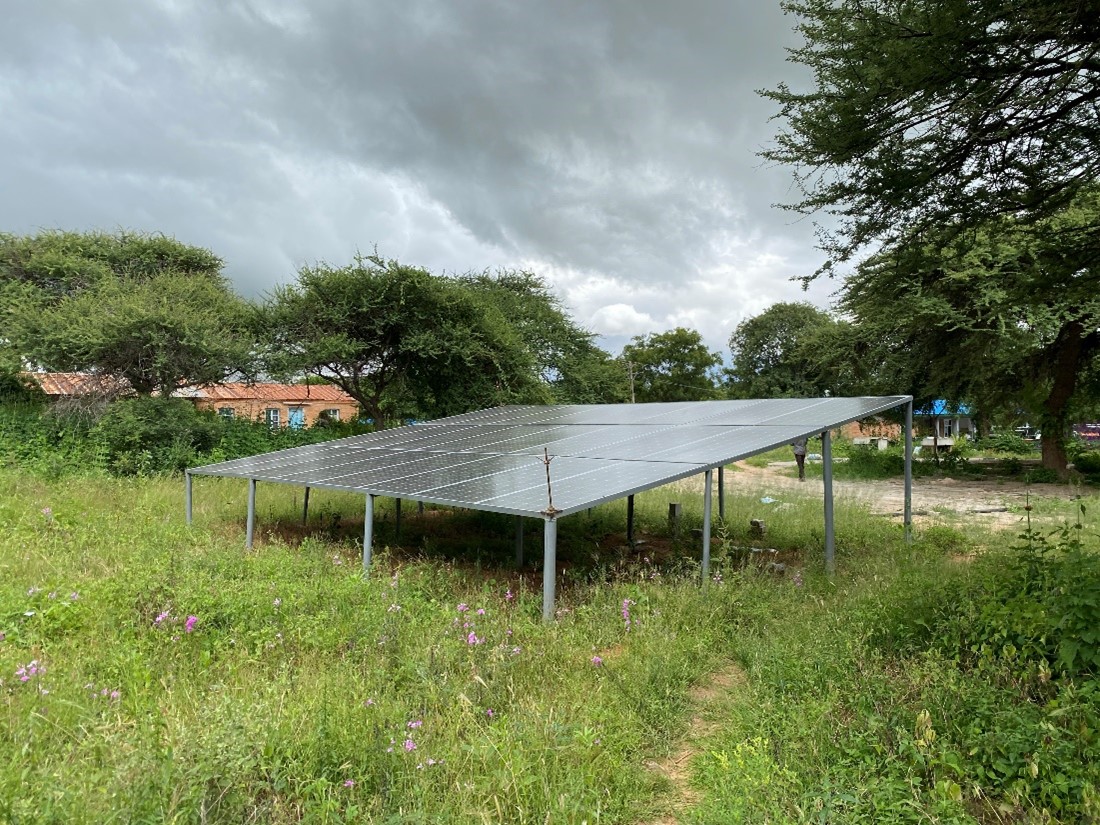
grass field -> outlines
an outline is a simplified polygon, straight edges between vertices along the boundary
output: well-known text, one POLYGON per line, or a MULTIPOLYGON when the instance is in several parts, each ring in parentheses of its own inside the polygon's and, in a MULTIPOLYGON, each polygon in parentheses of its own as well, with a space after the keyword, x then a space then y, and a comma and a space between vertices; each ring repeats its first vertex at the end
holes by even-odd
MULTIPOLYGON (((193 528, 183 525, 181 480, 63 476, 50 480, 7 469, 0 478, 0 821, 17 823, 190 822, 374 822, 378 823, 1079 822, 1099 817, 1097 739, 1100 714, 1091 644, 1072 622, 1092 618, 1088 604, 1059 608, 1056 598, 1095 598, 1094 591, 1051 574, 1048 588, 1018 602, 1005 558, 1039 559, 1045 569, 1095 583, 1094 538, 1087 528, 1004 547, 963 523, 930 525, 907 547, 897 525, 839 502, 837 577, 822 575, 820 502, 800 500, 769 520, 768 544, 788 569, 779 576, 746 561, 747 527, 760 495, 731 496, 714 551, 714 576, 702 588, 690 529, 701 517, 699 502, 665 489, 638 496, 639 531, 649 542, 633 550, 623 546, 623 502, 562 520, 557 621, 541 621, 540 528, 528 532, 529 570, 514 569, 510 517, 407 508, 399 547, 386 502, 379 516, 379 549, 369 578, 359 568, 362 497, 315 491, 310 526, 300 527, 300 491, 261 484, 256 548, 243 549, 244 481, 198 479, 193 528), (669 500, 683 500, 688 519, 683 542, 668 537, 664 518, 669 500), (1056 619, 1082 640, 1071 657, 1042 622, 1056 619), (1028 621, 996 612, 1008 599, 1028 621)), ((1051 502, 1073 526, 1076 504, 1051 502)))

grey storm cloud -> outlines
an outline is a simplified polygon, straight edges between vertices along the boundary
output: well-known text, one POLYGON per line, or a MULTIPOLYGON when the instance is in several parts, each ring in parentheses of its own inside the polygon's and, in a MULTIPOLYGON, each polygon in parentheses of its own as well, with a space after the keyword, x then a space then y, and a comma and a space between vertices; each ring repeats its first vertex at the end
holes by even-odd
MULTIPOLYGON (((681 325, 699 328, 717 350, 737 322, 774 302, 807 298, 790 279, 817 267, 811 225, 771 206, 793 197, 789 170, 764 167, 756 154, 773 136, 772 109, 754 90, 805 79, 785 60, 794 22, 774 4, 731 0, 572 2, 385 0, 313 2, 70 2, 8 5, 0 44, 0 231, 31 232, 47 227, 156 230, 214 249, 243 293, 258 295, 317 259, 343 264, 360 248, 443 272, 519 265, 545 274, 580 320, 615 345, 632 335, 681 325)), ((809 297, 822 304, 829 285, 816 285, 809 297)))

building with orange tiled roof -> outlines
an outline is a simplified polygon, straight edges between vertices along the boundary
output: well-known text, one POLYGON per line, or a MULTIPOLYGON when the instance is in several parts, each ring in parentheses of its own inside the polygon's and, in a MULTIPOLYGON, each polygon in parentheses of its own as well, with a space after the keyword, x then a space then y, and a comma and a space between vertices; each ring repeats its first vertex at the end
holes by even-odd
MULTIPOLYGON (((355 399, 335 386, 323 384, 295 384, 230 382, 216 385, 182 388, 173 395, 193 401, 197 409, 214 411, 226 418, 243 418, 266 421, 270 426, 310 427, 322 418, 337 421, 355 421, 359 414, 359 406, 355 399)), ((128 385, 113 378, 83 373, 27 373, 42 389, 47 396, 54 399, 81 397, 113 398, 133 394, 128 385)))

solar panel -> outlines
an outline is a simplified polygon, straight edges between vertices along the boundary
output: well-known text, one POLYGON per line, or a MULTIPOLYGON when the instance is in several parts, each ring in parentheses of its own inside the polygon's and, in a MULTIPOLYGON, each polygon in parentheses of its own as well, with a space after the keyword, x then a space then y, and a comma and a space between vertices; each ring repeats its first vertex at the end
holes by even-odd
POLYGON ((908 396, 854 398, 772 399, 601 405, 504 406, 394 429, 193 468, 190 474, 228 476, 405 498, 531 516, 542 517, 548 506, 544 452, 552 457, 550 471, 554 505, 560 516, 711 469, 909 402, 908 396))

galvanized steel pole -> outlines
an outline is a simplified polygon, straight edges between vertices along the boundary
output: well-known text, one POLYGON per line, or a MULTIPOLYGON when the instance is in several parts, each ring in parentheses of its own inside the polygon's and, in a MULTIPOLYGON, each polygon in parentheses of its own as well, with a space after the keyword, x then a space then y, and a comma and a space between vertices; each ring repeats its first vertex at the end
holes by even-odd
POLYGON ((704 513, 703 526, 702 577, 702 584, 705 585, 709 581, 711 524, 712 506, 712 497, 711 493, 712 479, 712 470, 708 469, 705 473, 704 513))
POLYGON ((192 524, 193 514, 192 479, 190 472, 185 472, 185 512, 186 524, 192 524))
POLYGON ((310 487, 306 486, 304 489, 303 512, 302 521, 303 527, 307 523, 309 503, 310 493, 310 487))
POLYGON ((363 569, 365 575, 368 571, 370 566, 373 536, 374 494, 367 494, 365 504, 364 530, 363 541, 363 569))
POLYGON ((826 572, 831 576, 835 571, 835 547, 833 485, 832 469, 831 437, 830 432, 827 430, 822 433, 822 450, 824 485, 824 516, 825 538, 825 564, 826 572))
POLYGON ((544 524, 544 559, 543 582, 543 618, 545 622, 553 619, 554 611, 556 576, 556 552, 557 524, 555 518, 546 518, 544 524))
POLYGON ((250 549, 253 547, 256 501, 256 487, 257 483, 256 479, 249 479, 248 507, 247 511, 246 534, 246 548, 250 549))
POLYGON ((634 547, 634 495, 627 496, 627 530, 626 534, 628 546, 634 547))
POLYGON ((718 509, 719 519, 724 522, 725 518, 724 511, 724 466, 720 466, 718 469, 718 509))
POLYGON ((524 561, 523 540, 524 525, 522 516, 517 515, 515 518, 515 560, 517 569, 522 569, 524 561))
POLYGON ((911 396, 906 406, 905 433, 904 497, 903 519, 905 540, 907 544, 912 542, 912 475, 913 441, 912 435, 913 425, 913 400, 911 396))

